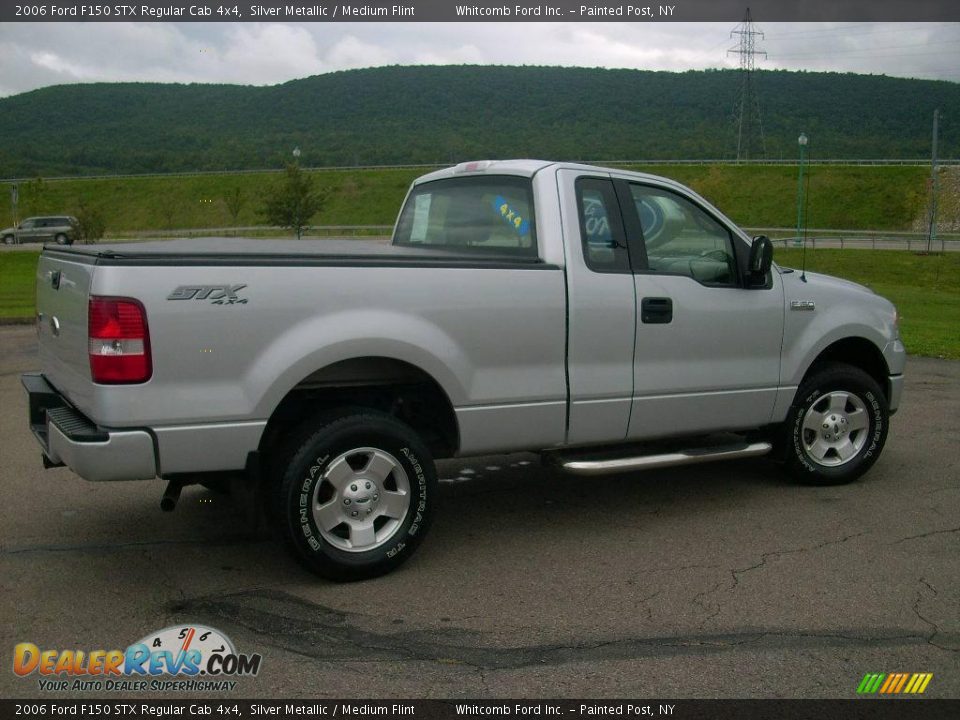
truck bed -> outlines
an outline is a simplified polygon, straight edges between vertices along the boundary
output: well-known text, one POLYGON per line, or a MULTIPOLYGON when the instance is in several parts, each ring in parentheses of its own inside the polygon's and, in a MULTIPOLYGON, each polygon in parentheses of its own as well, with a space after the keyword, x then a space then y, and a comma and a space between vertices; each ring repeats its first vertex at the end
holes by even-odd
POLYGON ((205 237, 197 238, 95 245, 47 246, 44 253, 68 256, 75 262, 91 262, 98 265, 283 265, 287 264, 384 266, 403 265, 442 265, 496 267, 528 266, 543 263, 539 258, 518 256, 469 247, 453 250, 447 248, 398 246, 381 239, 352 239, 336 238, 299 240, 289 239, 263 239, 235 237, 205 237))

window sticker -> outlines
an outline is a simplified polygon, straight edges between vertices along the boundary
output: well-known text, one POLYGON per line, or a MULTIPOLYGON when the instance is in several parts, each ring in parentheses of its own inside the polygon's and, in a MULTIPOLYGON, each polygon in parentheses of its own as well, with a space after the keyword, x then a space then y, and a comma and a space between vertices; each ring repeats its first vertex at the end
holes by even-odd
POLYGON ((497 195, 493 201, 493 207, 495 212, 521 236, 528 234, 530 229, 529 221, 523 217, 521 213, 511 206, 503 196, 497 195))
POLYGON ((613 239, 608 217, 602 195, 599 191, 587 189, 582 194, 582 207, 584 219, 584 224, 587 235, 588 244, 608 248, 613 247, 613 239))
POLYGON ((432 194, 425 193, 417 195, 414 199, 414 216, 409 241, 413 243, 422 243, 426 241, 430 211, 432 194))

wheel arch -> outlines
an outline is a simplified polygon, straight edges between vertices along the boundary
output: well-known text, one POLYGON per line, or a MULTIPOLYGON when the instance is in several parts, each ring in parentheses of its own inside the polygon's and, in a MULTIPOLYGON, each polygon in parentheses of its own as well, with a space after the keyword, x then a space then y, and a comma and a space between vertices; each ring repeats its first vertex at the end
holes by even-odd
POLYGON ((451 457, 459 450, 460 432, 452 401, 440 383, 428 372, 406 361, 387 356, 361 356, 336 361, 312 372, 299 380, 282 398, 271 413, 261 438, 259 452, 266 456, 281 443, 287 432, 324 409, 338 406, 367 407, 389 413, 412 427, 422 439, 436 458, 451 457))
POLYGON ((809 377, 826 363, 834 362, 846 364, 857 368, 865 372, 875 380, 889 401, 889 367, 880 348, 874 343, 866 338, 858 336, 851 336, 834 341, 821 351, 809 364, 803 376, 801 383, 809 377))

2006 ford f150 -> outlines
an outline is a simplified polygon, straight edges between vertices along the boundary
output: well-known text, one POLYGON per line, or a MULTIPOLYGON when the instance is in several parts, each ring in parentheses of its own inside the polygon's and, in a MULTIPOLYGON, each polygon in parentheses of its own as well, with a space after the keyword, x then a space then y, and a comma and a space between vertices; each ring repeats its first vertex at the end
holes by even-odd
POLYGON ((389 245, 371 241, 196 240, 44 249, 36 271, 40 372, 24 376, 32 425, 47 466, 65 465, 87 480, 167 479, 163 504, 172 508, 183 485, 236 474, 268 501, 272 518, 298 557, 320 575, 342 580, 370 577, 393 569, 412 554, 430 524, 437 488, 434 458, 534 450, 569 471, 586 475, 774 453, 796 477, 815 485, 850 482, 877 461, 901 393, 905 355, 894 305, 863 287, 839 279, 777 267, 768 238, 751 239, 704 199, 673 181, 649 175, 581 165, 523 160, 466 163, 420 177, 409 190, 389 245))

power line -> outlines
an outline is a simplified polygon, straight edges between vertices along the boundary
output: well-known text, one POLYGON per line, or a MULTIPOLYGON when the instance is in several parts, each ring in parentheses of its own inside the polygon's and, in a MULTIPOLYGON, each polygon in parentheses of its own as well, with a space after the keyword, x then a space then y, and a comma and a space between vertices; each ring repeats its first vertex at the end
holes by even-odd
POLYGON ((842 32, 851 35, 874 35, 894 33, 901 34, 911 32, 930 32, 937 29, 950 28, 955 24, 949 23, 922 23, 914 27, 904 27, 899 24, 895 27, 884 29, 876 29, 879 23, 858 23, 839 27, 794 31, 767 33, 768 37, 775 38, 803 35, 821 35, 842 32), (871 29, 852 32, 850 28, 857 28, 870 25, 871 29))
POLYGON ((771 37, 777 37, 799 35, 827 33, 833 32, 846 31, 852 28, 867 26, 875 26, 877 23, 859 23, 846 25, 840 27, 826 28, 822 28, 807 30, 789 31, 777 33, 770 33, 771 37))
MULTIPOLYGON (((921 47, 928 47, 932 45, 941 45, 960 44, 960 39, 950 40, 927 42, 896 46, 885 46, 881 49, 861 48, 851 48, 844 50, 839 50, 831 49, 828 54, 831 56, 835 55, 844 54, 878 53, 887 54, 888 50, 907 49, 921 47)), ((777 54, 777 57, 796 57, 823 56, 828 53, 820 52, 787 53, 777 54)), ((930 54, 941 54, 939 52, 930 54)))

